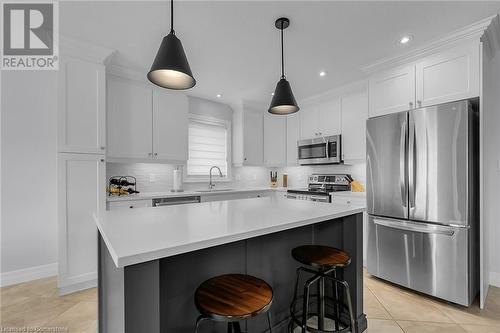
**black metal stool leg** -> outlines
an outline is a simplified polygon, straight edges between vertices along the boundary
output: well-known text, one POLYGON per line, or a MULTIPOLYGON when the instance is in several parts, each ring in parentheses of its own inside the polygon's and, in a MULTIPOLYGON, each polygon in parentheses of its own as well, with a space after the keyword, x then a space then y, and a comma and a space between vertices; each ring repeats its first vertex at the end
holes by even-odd
MULTIPOLYGON (((335 330, 339 331, 340 312, 340 308, 338 303, 339 299, 338 284, 334 281, 333 281, 335 293, 334 315, 335 321, 335 330)), ((337 276, 336 272, 334 269, 333 274, 333 275, 336 280, 337 276)))
POLYGON ((239 322, 233 322, 232 325, 233 325, 234 333, 240 333, 242 332, 240 326, 239 322))
POLYGON ((272 329, 271 316, 270 311, 267 311, 267 318, 269 329, 269 333, 272 333, 272 329))
POLYGON ((201 315, 197 317, 196 323, 194 333, 197 333, 199 326, 201 322, 208 319, 208 318, 202 315, 201 315))
POLYGON ((325 282, 324 278, 320 278, 318 282, 317 289, 317 300, 318 314, 317 318, 318 324, 318 329, 320 330, 324 330, 325 308, 325 282))
POLYGON ((309 293, 309 286, 307 283, 305 287, 304 286, 303 305, 302 324, 302 333, 306 333, 307 321, 308 317, 308 313, 309 293))

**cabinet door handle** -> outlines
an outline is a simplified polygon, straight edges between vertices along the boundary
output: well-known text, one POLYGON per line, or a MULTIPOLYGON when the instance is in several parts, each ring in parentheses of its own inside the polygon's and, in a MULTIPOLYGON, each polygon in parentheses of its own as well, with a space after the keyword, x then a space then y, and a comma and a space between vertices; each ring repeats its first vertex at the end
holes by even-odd
POLYGON ((105 159, 100 159, 100 162, 105 162, 105 159))
POLYGON ((149 154, 148 152, 148 156, 151 157, 152 155, 151 151, 149 154))
POLYGON ((105 146, 101 146, 100 148, 101 150, 105 150, 106 147, 105 146))
POLYGON ((413 107, 413 102, 409 102, 409 106, 411 110, 413 107))
POLYGON ((418 100, 417 103, 419 107, 422 105, 422 101, 418 100))
POLYGON ((158 155, 158 153, 154 153, 154 156, 157 157, 158 155))

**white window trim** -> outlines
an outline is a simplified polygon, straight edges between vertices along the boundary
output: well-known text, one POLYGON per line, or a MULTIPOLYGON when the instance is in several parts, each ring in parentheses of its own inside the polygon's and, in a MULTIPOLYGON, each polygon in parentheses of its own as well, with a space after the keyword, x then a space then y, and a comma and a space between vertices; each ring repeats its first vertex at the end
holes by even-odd
MULTIPOLYGON (((231 171, 232 163, 231 159, 232 155, 231 145, 232 143, 232 132, 231 121, 208 116, 204 116, 195 114, 188 114, 188 122, 192 120, 200 122, 207 124, 222 125, 226 127, 227 133, 227 175, 222 178, 214 171, 212 179, 215 183, 220 182, 232 182, 232 169, 231 171)), ((183 168, 184 183, 194 183, 209 182, 209 176, 193 176, 187 174, 187 161, 183 168)))

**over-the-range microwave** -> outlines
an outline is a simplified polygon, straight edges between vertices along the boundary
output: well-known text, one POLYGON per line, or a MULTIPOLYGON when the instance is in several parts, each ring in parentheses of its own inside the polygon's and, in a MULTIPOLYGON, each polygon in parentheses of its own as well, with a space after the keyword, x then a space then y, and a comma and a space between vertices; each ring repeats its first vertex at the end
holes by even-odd
POLYGON ((334 135, 332 136, 327 136, 310 139, 300 140, 297 142, 298 148, 298 161, 300 165, 330 164, 337 164, 342 163, 341 144, 341 135, 334 135))

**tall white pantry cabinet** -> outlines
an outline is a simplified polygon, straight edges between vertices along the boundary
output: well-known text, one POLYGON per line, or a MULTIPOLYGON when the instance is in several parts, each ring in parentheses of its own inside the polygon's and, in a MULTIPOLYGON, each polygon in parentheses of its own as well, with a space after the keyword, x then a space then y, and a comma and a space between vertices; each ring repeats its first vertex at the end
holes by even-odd
POLYGON ((95 286, 97 281, 97 230, 93 217, 105 208, 105 181, 106 123, 105 103, 106 99, 105 70, 104 61, 113 53, 105 49, 90 48, 70 40, 64 40, 61 44, 62 53, 58 81, 58 161, 58 249, 58 286, 60 295, 95 286))

